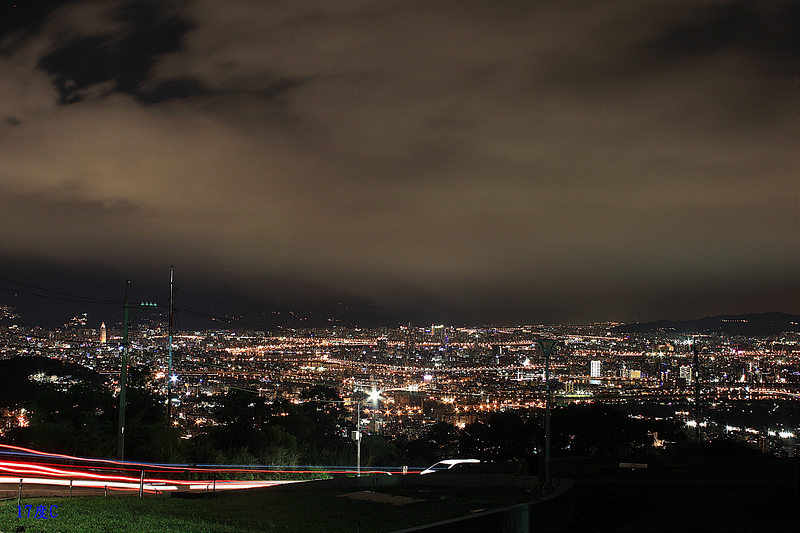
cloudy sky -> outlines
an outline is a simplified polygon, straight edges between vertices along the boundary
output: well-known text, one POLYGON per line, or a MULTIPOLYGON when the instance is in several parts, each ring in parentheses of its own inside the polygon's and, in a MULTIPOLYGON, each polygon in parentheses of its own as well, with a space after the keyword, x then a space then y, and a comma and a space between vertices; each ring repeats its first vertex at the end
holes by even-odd
MULTIPOLYGON (((340 0, 4 1, 0 21, 0 221, 0 304, 21 302, 15 281, 65 292, 120 299, 127 278, 137 298, 166 300, 169 264, 175 264, 177 302, 204 311, 237 314, 257 323, 289 323, 299 316, 364 323, 544 323, 699 318, 705 315, 773 311, 800 312, 799 259, 797 1, 663 0, 340 0)), ((39 309, 56 305, 43 298, 39 309)))

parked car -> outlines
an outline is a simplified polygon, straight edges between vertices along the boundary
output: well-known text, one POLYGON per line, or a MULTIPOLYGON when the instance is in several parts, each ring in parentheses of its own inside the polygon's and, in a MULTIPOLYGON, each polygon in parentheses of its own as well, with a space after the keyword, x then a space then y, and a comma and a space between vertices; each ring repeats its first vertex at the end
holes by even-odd
POLYGON ((481 461, 477 459, 447 459, 436 463, 421 472, 420 475, 428 474, 448 470, 455 468, 458 468, 459 465, 480 463, 481 461))

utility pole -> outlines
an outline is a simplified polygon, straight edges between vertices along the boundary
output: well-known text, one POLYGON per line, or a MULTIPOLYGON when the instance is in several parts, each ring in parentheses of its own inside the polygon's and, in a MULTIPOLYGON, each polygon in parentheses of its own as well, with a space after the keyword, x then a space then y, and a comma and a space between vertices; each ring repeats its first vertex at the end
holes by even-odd
POLYGON ((128 300, 128 288, 130 284, 130 280, 126 280, 124 298, 123 335, 122 356, 120 378, 120 393, 119 397, 120 401, 119 409, 118 432, 117 455, 120 460, 124 460, 125 427, 126 419, 126 401, 128 365, 129 337, 129 329, 130 325, 141 313, 144 308, 154 308, 158 304, 151 302, 143 302, 138 305, 139 313, 131 320, 129 311, 131 307, 128 300))
POLYGON ((119 412, 117 454, 119 459, 124 461, 124 436, 126 412, 127 362, 128 342, 129 314, 128 289, 131 280, 125 280, 124 303, 122 357, 120 379, 119 412))
POLYGON ((174 269, 173 265, 170 265, 170 282, 169 305, 168 336, 168 369, 166 378, 167 380, 167 390, 168 394, 167 403, 167 413, 168 419, 172 419, 172 360, 173 338, 173 316, 174 312, 173 289, 173 273, 174 269))
POLYGON ((544 462, 545 476, 544 490, 548 492, 552 490, 551 471, 551 431, 550 426, 551 404, 550 375, 549 369, 550 355, 557 342, 556 340, 548 339, 539 339, 538 344, 545 356, 545 369, 546 401, 545 424, 545 458, 544 462))
POLYGON ((358 400, 357 405, 356 435, 357 445, 357 477, 361 477, 361 440, 362 436, 361 433, 360 412, 362 400, 358 400))
POLYGON ((695 440, 699 443, 701 439, 701 428, 700 421, 701 414, 700 391, 700 381, 699 352, 696 340, 692 344, 694 360, 693 359, 694 379, 694 390, 695 412, 695 419, 696 423, 695 430, 695 440))

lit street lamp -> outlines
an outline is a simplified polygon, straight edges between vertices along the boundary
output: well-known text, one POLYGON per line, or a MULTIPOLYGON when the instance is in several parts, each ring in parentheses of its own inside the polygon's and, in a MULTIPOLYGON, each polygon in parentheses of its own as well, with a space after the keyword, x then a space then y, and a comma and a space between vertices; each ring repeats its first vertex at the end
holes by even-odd
POLYGON ((357 401, 357 407, 356 430, 354 433, 354 438, 357 443, 357 476, 361 478, 361 442, 362 438, 361 431, 361 420, 360 416, 362 404, 371 402, 375 404, 382 398, 379 391, 373 388, 369 393, 367 397, 357 401))
POLYGON ((695 430, 695 441, 699 443, 701 440, 701 416, 700 387, 701 371, 699 363, 699 353, 698 344, 693 338, 690 341, 693 353, 693 370, 695 414, 695 419, 697 423, 695 430))

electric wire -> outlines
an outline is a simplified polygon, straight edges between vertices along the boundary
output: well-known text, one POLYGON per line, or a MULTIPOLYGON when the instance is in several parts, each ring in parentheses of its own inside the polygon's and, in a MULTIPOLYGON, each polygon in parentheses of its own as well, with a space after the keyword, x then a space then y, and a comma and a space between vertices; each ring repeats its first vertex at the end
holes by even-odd
MULTIPOLYGON (((0 280, 38 291, 52 294, 44 294, 7 287, 0 285, 0 290, 43 298, 80 303, 88 303, 123 306, 125 302, 73 294, 23 282, 0 276, 0 280)), ((284 330, 283 326, 279 325, 269 326, 226 316, 183 308, 173 307, 174 312, 180 312, 192 316, 209 320, 229 323, 255 330, 268 332, 277 329, 284 330)), ((157 307, 166 308, 165 304, 157 302, 157 307)), ((134 306, 136 304, 128 304, 134 306)))
POLYGON ((25 294, 47 298, 59 299, 63 300, 90 303, 122 305, 122 302, 115 300, 103 299, 91 297, 64 292, 26 283, 0 276, 0 280, 10 283, 16 284, 27 288, 54 294, 59 296, 51 296, 2 287, 1 288, 13 292, 19 292, 25 294))

